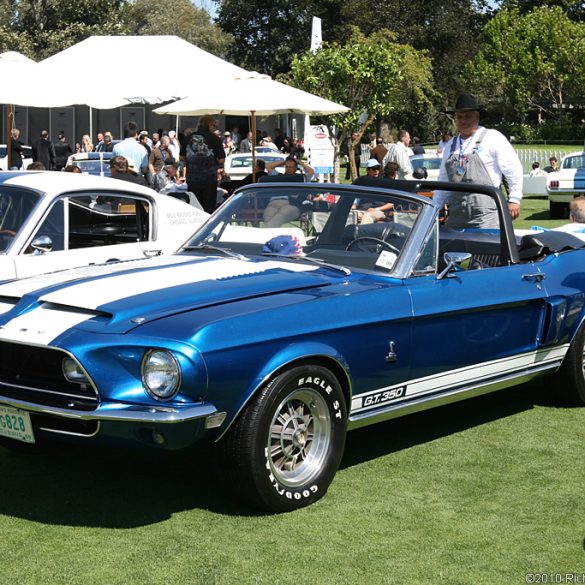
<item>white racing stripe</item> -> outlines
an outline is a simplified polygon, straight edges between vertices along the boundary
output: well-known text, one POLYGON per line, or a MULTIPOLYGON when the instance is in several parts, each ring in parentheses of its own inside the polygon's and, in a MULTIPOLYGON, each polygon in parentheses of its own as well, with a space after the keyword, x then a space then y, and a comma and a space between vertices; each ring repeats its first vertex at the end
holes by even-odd
POLYGON ((501 377, 521 371, 532 366, 544 365, 564 358, 569 348, 569 343, 551 348, 544 348, 516 356, 468 366, 450 371, 408 381, 398 384, 369 391, 353 397, 351 405, 351 414, 362 412, 391 404, 396 404, 408 399, 467 385, 476 385, 495 377, 501 377), (376 395, 389 390, 406 387, 404 394, 398 399, 378 402, 364 407, 364 399, 371 395, 376 395))
POLYGON ((114 301, 142 294, 188 284, 260 273, 277 268, 298 272, 316 270, 317 267, 286 262, 268 261, 258 263, 235 259, 224 258, 181 266, 173 266, 153 271, 114 275, 110 278, 94 280, 77 284, 75 283, 43 296, 40 300, 48 302, 81 307, 92 310, 114 301))
MULTIPOLYGON (((128 274, 112 275, 112 277, 79 283, 73 281, 69 284, 65 281, 63 288, 42 297, 39 301, 78 307, 89 310, 94 310, 98 307, 109 302, 140 294, 186 284, 259 273, 276 268, 297 272, 312 271, 319 268, 311 265, 294 264, 287 262, 269 261, 257 263, 233 259, 220 259, 181 266, 174 265, 155 271, 132 272, 128 274)), ((0 328, 0 339, 47 345, 67 330, 84 321, 90 319, 93 315, 83 312, 62 310, 41 305, 13 319, 0 328)), ((8 303, 0 303, 0 313, 9 311, 14 306, 8 303)), ((10 295, 6 290, 0 290, 5 296, 15 296, 15 289, 20 284, 16 281, 10 295)))
POLYGON ((44 307, 41 306, 10 321, 0 329, 0 339, 42 345, 48 345, 59 335, 83 321, 87 320, 92 317, 86 313, 67 312, 44 307))

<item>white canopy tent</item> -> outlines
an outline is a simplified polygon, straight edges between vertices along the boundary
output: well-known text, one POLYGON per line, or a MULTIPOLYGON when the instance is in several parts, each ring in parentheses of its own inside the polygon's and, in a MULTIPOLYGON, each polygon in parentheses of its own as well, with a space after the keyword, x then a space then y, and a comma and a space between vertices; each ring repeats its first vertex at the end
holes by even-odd
POLYGON ((61 84, 67 85, 70 92, 70 103, 60 105, 85 104, 96 109, 109 109, 133 103, 157 104, 191 95, 203 87, 214 84, 223 79, 245 74, 245 70, 207 52, 176 36, 92 36, 40 62, 39 66, 61 84))

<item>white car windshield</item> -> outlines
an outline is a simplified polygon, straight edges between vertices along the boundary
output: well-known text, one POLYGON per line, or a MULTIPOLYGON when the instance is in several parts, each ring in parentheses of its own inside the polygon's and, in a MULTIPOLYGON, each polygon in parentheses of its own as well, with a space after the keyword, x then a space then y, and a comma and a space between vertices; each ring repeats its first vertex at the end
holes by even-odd
POLYGON ((16 235, 26 223, 33 210, 40 198, 39 194, 33 191, 3 186, 0 189, 0 252, 6 252, 16 235))

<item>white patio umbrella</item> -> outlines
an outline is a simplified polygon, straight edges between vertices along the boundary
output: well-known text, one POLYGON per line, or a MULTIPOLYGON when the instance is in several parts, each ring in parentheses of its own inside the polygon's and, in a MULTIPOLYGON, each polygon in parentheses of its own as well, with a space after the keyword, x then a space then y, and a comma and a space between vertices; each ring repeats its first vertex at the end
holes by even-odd
MULTIPOLYGON (((163 115, 191 116, 207 114, 250 115, 252 135, 255 136, 255 117, 288 113, 294 113, 310 115, 323 115, 347 112, 347 107, 273 80, 270 76, 253 73, 201 87, 194 95, 155 109, 155 113, 163 115)), ((253 141, 252 156, 255 167, 255 149, 253 141)))
POLYGON ((262 116, 289 113, 295 113, 313 115, 324 115, 349 111, 347 107, 273 80, 270 76, 253 73, 242 75, 202 86, 193 95, 153 110, 160 115, 191 115, 214 114, 247 115, 251 113, 262 116))

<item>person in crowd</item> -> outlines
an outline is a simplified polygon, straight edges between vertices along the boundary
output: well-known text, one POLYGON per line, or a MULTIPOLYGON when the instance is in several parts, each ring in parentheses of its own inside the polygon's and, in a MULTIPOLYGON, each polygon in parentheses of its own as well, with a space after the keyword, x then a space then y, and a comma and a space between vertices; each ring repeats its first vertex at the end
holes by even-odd
POLYGON ((252 132, 248 132, 245 139, 242 140, 239 145, 239 152, 246 153, 251 152, 252 150, 252 132))
POLYGON ((153 148, 159 146, 160 144, 160 135, 158 132, 154 132, 153 134, 152 132, 152 139, 151 137, 152 142, 152 146, 153 148))
POLYGON ((381 169, 381 165, 379 161, 375 158, 370 158, 366 164, 366 176, 371 177, 379 177, 381 169))
MULTIPOLYGON (((471 94, 463 93, 458 98, 453 113, 458 133, 449 143, 444 151, 439 176, 440 181, 476 183, 500 188, 504 176, 508 187, 508 209, 513 220, 519 217, 523 183, 523 168, 518 156, 509 142, 498 130, 487 129, 480 125, 480 117, 485 111, 471 94)), ((448 226, 452 228, 470 227, 475 228, 500 228, 495 201, 487 195, 470 193, 452 196, 450 192, 437 190, 433 199, 440 207, 446 202, 449 207, 448 226)))
POLYGON ((239 131, 239 127, 235 125, 232 129, 231 134, 232 143, 234 151, 238 151, 241 140, 241 135, 239 131))
POLYGON ((572 200, 569 205, 569 224, 555 228, 555 231, 562 231, 572 233, 585 234, 585 196, 580 195, 572 200))
POLYGON ((20 129, 14 128, 11 132, 11 164, 8 170, 20 170, 23 165, 23 161, 22 157, 23 149, 24 144, 20 140, 20 129))
POLYGON ((64 168, 70 155, 74 152, 71 146, 68 142, 64 133, 61 131, 58 136, 58 142, 54 145, 55 155, 55 170, 60 171, 64 168))
POLYGON ((540 164, 538 161, 534 161, 532 165, 532 169, 529 175, 530 177, 537 176, 546 176, 547 173, 542 169, 540 168, 540 164))
POLYGON ((223 134, 222 145, 226 158, 228 156, 234 152, 234 147, 231 132, 227 131, 226 130, 223 134))
POLYGON ((82 149, 81 150, 81 145, 78 141, 75 146, 75 151, 77 154, 81 153, 82 149))
POLYGON ((397 142, 387 155, 383 163, 384 165, 390 162, 394 162, 398 164, 399 168, 397 179, 408 179, 412 178, 413 168, 410 159, 412 152, 409 146, 411 137, 409 132, 402 128, 398 133, 398 140, 397 142))
POLYGON ((103 150, 103 145, 104 135, 102 132, 98 132, 97 136, 97 140, 95 146, 95 152, 102 152, 103 150))
POLYGON ((448 132, 443 133, 441 139, 438 144, 437 150, 437 154, 442 154, 447 143, 452 139, 453 135, 454 134, 450 131, 446 131, 448 132))
POLYGON ((138 130, 137 126, 134 122, 130 121, 127 127, 127 137, 122 141, 115 144, 112 150, 114 157, 124 156, 130 163, 131 160, 139 173, 145 174, 148 170, 148 155, 146 150, 137 140, 138 134, 138 130))
POLYGON ((390 161, 384 166, 383 175, 384 178, 393 180, 397 179, 397 175, 399 170, 399 166, 397 163, 390 161))
POLYGON ((89 135, 86 134, 82 136, 81 147, 81 152, 87 153, 92 152, 94 151, 94 147, 91 141, 91 139, 89 135))
POLYGON ((170 130, 168 133, 169 143, 168 148, 171 153, 172 157, 175 161, 179 160, 181 144, 174 130, 170 130))
POLYGON ((217 123, 214 117, 210 115, 203 115, 199 120, 197 131, 190 136, 189 141, 181 152, 181 159, 184 163, 184 170, 189 190, 195 195, 205 211, 211 213, 215 210, 217 190, 217 166, 223 166, 225 155, 221 141, 214 133, 217 123))
POLYGON ((304 175, 306 180, 310 180, 314 175, 314 169, 305 161, 297 159, 293 157, 289 157, 284 160, 266 163, 265 167, 268 174, 271 175, 275 175, 279 174, 274 170, 278 167, 284 166, 284 175, 296 174, 300 170, 304 175))
MULTIPOLYGON (((169 157, 165 160, 164 164, 154 177, 153 187, 156 191, 164 194, 183 193, 187 191, 187 185, 184 177, 179 176, 178 172, 179 164, 175 159, 169 157)), ((184 196, 179 198, 186 200, 184 196)))
POLYGON ((428 173, 427 169, 423 166, 424 167, 417 167, 417 168, 413 170, 412 178, 416 180, 423 180, 428 178, 428 173))
POLYGON ((150 171, 153 175, 159 173, 163 168, 166 160, 171 159, 177 160, 172 155, 170 148, 170 137, 167 135, 163 135, 159 143, 159 146, 155 146, 150 153, 149 164, 150 171))
POLYGON ((380 135, 376 139, 376 146, 371 150, 370 155, 370 159, 375 159, 382 165, 385 158, 389 150, 385 147, 383 139, 380 135))
POLYGON ((146 180, 138 171, 135 167, 134 163, 130 164, 130 161, 123 156, 117 155, 111 158, 109 162, 111 177, 117 179, 122 180, 147 187, 149 186, 146 180))
POLYGON ((148 155, 150 155, 152 148, 152 142, 148 134, 148 131, 144 130, 142 130, 139 134, 138 140, 141 145, 146 149, 148 155))
POLYGON ((302 140, 295 138, 290 143, 289 155, 294 158, 298 159, 302 159, 305 153, 304 144, 302 140))
POLYGON ((77 165, 75 164, 70 164, 65 166, 62 170, 65 172, 75 173, 82 174, 81 168, 77 165))
POLYGON ((277 149, 282 152, 284 144, 284 137, 282 133, 280 128, 275 128, 274 131, 274 137, 273 142, 277 149))
POLYGON ((102 152, 112 152, 114 147, 113 140, 113 138, 111 132, 105 132, 104 135, 104 139, 103 143, 102 152))
POLYGON ((556 157, 554 156, 553 156, 549 158, 549 165, 543 169, 546 173, 555 172, 559 171, 558 161, 556 157))
POLYGON ((425 153, 425 149, 421 142, 420 138, 416 136, 412 138, 412 142, 411 147, 413 154, 423 154, 425 153))
POLYGON ((38 161, 34 161, 28 165, 26 169, 26 170, 33 171, 43 171, 47 170, 45 166, 42 162, 38 161))
POLYGON ((41 133, 40 138, 33 142, 32 147, 32 156, 33 162, 40 162, 46 170, 53 170, 55 163, 55 151, 53 143, 49 140, 49 134, 47 130, 42 130, 41 133))
POLYGON ((352 132, 351 137, 346 146, 345 153, 348 158, 348 162, 346 168, 345 179, 349 180, 351 176, 351 169, 350 160, 353 156, 355 162, 356 170, 358 178, 360 174, 360 166, 361 146, 359 142, 352 147, 352 143, 356 141, 358 137, 358 132, 352 132))

